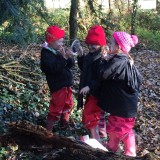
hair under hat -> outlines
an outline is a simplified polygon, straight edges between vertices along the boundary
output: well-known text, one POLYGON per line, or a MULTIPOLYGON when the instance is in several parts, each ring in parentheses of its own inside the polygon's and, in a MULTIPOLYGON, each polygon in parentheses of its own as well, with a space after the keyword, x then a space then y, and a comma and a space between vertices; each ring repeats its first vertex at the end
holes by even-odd
POLYGON ((54 26, 49 26, 46 31, 45 34, 45 38, 47 43, 50 43, 61 38, 64 38, 65 34, 65 31, 61 29, 57 26, 56 25, 54 26))
POLYGON ((128 53, 132 47, 134 47, 138 42, 138 37, 135 35, 131 35, 125 32, 121 31, 119 32, 115 32, 114 31, 113 36, 118 44, 121 50, 125 52, 126 53, 128 53))
POLYGON ((92 26, 89 30, 87 35, 85 41, 86 44, 90 44, 103 46, 106 45, 106 36, 103 28, 101 27, 103 26, 96 25, 94 26, 92 26))

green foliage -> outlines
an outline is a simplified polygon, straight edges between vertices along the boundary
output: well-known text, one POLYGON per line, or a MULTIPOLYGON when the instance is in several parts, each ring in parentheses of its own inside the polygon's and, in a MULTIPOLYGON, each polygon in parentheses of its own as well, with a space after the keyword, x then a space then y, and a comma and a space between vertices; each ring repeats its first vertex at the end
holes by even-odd
POLYGON ((138 35, 140 39, 140 43, 145 45, 146 48, 153 50, 160 50, 160 44, 159 46, 160 42, 160 31, 155 32, 157 31, 151 32, 153 31, 148 30, 145 28, 138 28, 137 31, 137 35, 138 35))
POLYGON ((53 10, 53 11, 49 13, 50 25, 57 25, 61 27, 68 27, 69 14, 69 10, 67 9, 57 9, 53 10))
MULTIPOLYGON (((52 11, 48 12, 44 5, 44 1, 42 0, 31 1, 31 0, 24 1, 16 0, 1 0, 0 5, 2 6, 0 12, 1 16, 0 21, 0 35, 3 40, 7 43, 13 43, 25 46, 30 43, 36 43, 40 41, 44 41, 44 31, 48 25, 54 25, 54 24, 58 25, 66 30, 66 40, 68 40, 69 26, 68 19, 69 21, 69 9, 56 9, 52 11)), ((79 9, 79 16, 77 20, 78 22, 78 39, 84 40, 88 30, 91 26, 95 24, 99 24, 103 26, 105 30, 108 39, 110 37, 113 31, 118 30, 122 30, 130 33, 134 30, 135 33, 141 28, 147 29, 149 33, 151 31, 159 34, 159 30, 160 18, 158 12, 152 11, 142 11, 137 8, 133 10, 133 6, 138 2, 135 0, 133 4, 129 4, 125 1, 114 1, 114 5, 111 5, 110 9, 105 11, 102 5, 99 5, 96 0, 94 1, 84 1, 86 6, 86 7, 79 9)), ((147 36, 143 35, 142 38, 147 36)))
MULTIPOLYGON (((49 25, 57 25, 61 28, 65 29, 66 33, 66 35, 65 35, 67 40, 69 39, 68 36, 69 38, 68 32, 69 34, 69 21, 68 23, 69 19, 69 10, 67 9, 55 9, 54 11, 50 12, 49 13, 48 18, 50 22, 49 21, 49 25)), ((42 31, 44 32, 46 28, 42 31)))
POLYGON ((159 31, 160 33, 160 16, 157 12, 153 11, 142 11, 138 13, 138 18, 137 16, 138 20, 138 26, 146 29, 149 31, 155 32, 159 31))
POLYGON ((0 159, 3 159, 4 158, 4 154, 5 156, 7 152, 6 148, 0 146, 0 159))
MULTIPOLYGON (((34 112, 38 110, 41 110, 41 114, 45 114, 47 109, 46 108, 48 107, 48 103, 44 103, 44 99, 43 95, 42 98, 39 94, 35 94, 37 90, 38 89, 31 89, 27 87, 30 85, 22 86, 19 85, 19 86, 13 86, 13 88, 16 87, 16 90, 18 91, 15 91, 10 88, 11 90, 10 90, 7 88, 1 88, 1 92, 0 96, 2 101, 6 102, 6 103, 14 105, 15 108, 19 108, 19 107, 23 110, 29 111, 33 111, 34 112)), ((37 88, 37 86, 34 87, 37 88)))
MULTIPOLYGON (((78 37, 83 40, 84 40, 89 28, 93 25, 98 24, 98 25, 102 25, 105 30, 107 36, 110 36, 113 29, 114 31, 118 23, 116 23, 110 19, 110 18, 112 14, 113 13, 109 12, 107 13, 103 11, 102 6, 95 3, 95 7, 96 6, 93 10, 92 1, 90 1, 90 5, 89 10, 87 7, 81 10, 80 14, 82 15, 78 18, 78 29, 79 27, 78 33, 78 37)), ((112 18, 114 19, 113 16, 112 18)))
POLYGON ((160 48, 159 43, 160 45, 160 16, 157 12, 149 11, 139 11, 138 14, 137 19, 138 17, 137 33, 140 38, 140 42, 144 44, 149 49, 155 50, 159 50, 160 48))
POLYGON ((41 156, 35 155, 34 153, 26 152, 22 152, 19 150, 18 149, 18 145, 15 145, 15 146, 12 144, 9 145, 9 146, 5 148, 6 147, 1 147, 0 145, 0 159, 3 160, 3 159, 7 160, 16 159, 30 160, 32 159, 37 160, 41 160, 44 158, 41 156))
POLYGON ((0 0, 0 4, 2 7, 0 11, 1 16, 0 20, 0 24, 1 28, 0 33, 1 38, 7 43, 12 43, 24 46, 30 43, 37 42, 38 38, 36 32, 39 30, 43 29, 42 24, 43 23, 48 23, 47 18, 47 13, 45 12, 44 1, 42 0, 38 0, 34 1, 30 0, 25 1, 15 0, 2 0, 1 2, 0 0))

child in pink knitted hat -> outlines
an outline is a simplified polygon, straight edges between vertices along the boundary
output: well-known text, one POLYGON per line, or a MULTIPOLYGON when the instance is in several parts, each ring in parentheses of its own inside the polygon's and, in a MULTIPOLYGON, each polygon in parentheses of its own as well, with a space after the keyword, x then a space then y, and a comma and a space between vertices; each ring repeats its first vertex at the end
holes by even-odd
POLYGON ((120 141, 122 141, 124 145, 124 155, 135 157, 136 155, 135 132, 131 129, 133 129, 137 112, 138 93, 141 82, 141 76, 139 72, 133 62, 133 59, 130 58, 129 52, 131 48, 135 46, 138 42, 138 37, 135 35, 131 35, 125 32, 114 32, 111 39, 110 44, 110 53, 111 53, 110 57, 101 64, 100 69, 102 79, 100 96, 98 104, 101 108, 111 114, 108 117, 108 122, 106 128, 107 132, 109 136, 109 140, 106 146, 110 151, 116 152, 118 148, 120 141))

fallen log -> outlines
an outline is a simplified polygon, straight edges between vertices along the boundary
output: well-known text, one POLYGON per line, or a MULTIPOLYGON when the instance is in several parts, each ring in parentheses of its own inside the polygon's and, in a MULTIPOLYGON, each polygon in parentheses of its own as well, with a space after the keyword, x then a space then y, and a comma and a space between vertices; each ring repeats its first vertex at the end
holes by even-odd
MULTIPOLYGON (((43 160, 122 160, 127 158, 121 155, 118 156, 110 152, 107 152, 100 149, 96 149, 91 147, 85 143, 81 141, 77 140, 73 138, 69 138, 62 136, 56 135, 42 127, 31 123, 27 121, 17 121, 19 122, 10 123, 8 124, 9 128, 9 130, 8 134, 1 137, 0 138, 1 145, 4 146, 8 143, 11 145, 18 145, 18 149, 22 151, 34 152, 35 155, 41 155, 43 158, 43 160)), ((142 157, 140 158, 130 158, 128 159, 145 160, 149 160, 142 157)))

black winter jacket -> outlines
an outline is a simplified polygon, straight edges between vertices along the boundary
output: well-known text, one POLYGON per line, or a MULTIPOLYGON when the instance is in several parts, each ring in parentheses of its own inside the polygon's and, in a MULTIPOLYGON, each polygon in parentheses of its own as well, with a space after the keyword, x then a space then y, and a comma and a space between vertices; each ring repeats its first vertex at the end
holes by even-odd
POLYGON ((138 95, 139 89, 141 82, 141 76, 135 65, 131 65, 128 55, 121 53, 116 55, 115 55, 108 61, 104 61, 100 66, 102 82, 101 83, 101 90, 98 105, 104 110, 113 115, 127 118, 136 116, 137 110, 138 95))
MULTIPOLYGON (((101 50, 99 50, 93 53, 89 53, 85 56, 78 57, 78 65, 81 71, 80 79, 79 90, 86 86, 89 86, 90 90, 89 95, 92 95, 96 97, 98 96, 99 92, 100 83, 99 78, 99 67, 101 60, 101 50)), ((78 108, 81 108, 83 105, 83 101, 82 103, 83 96, 81 95, 79 95, 78 100, 78 108)))
POLYGON ((74 65, 74 61, 72 58, 64 59, 62 55, 57 51, 53 50, 53 51, 46 48, 42 48, 41 53, 41 70, 45 73, 47 82, 51 93, 52 93, 64 87, 69 87, 73 85, 73 78, 71 70, 70 70, 73 65, 74 65))

